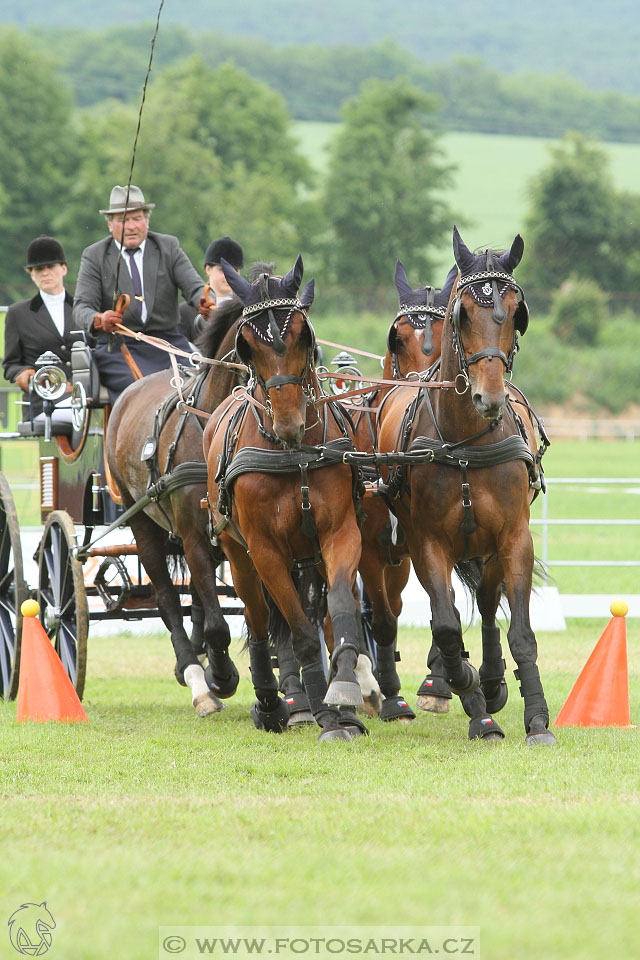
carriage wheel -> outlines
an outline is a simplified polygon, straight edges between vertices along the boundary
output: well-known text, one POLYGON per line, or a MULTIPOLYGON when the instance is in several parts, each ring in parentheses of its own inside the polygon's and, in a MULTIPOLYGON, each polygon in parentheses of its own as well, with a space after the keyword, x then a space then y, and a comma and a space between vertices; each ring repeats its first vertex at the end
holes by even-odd
POLYGON ((17 695, 22 625, 21 603, 27 598, 27 590, 23 577, 22 554, 18 519, 10 488, 4 475, 0 473, 0 696, 9 700, 17 695))
POLYGON ((38 551, 39 571, 38 601, 40 605, 40 619, 48 635, 53 641, 58 655, 80 698, 83 693, 85 679, 89 615, 82 566, 72 553, 76 540, 75 528, 70 516, 64 511, 53 511, 48 517, 38 551))

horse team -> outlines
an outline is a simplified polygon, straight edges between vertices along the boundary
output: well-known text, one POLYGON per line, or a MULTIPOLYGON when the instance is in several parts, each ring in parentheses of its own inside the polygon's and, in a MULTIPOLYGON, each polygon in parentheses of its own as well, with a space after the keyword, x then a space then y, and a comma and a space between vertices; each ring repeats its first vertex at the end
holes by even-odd
POLYGON ((143 496, 151 479, 206 461, 207 483, 194 468, 192 481, 132 517, 131 526, 176 653, 176 678, 190 688, 198 715, 215 714, 236 690, 239 675, 229 655, 230 634, 217 600, 215 570, 223 558, 228 561, 236 593, 244 604, 254 704, 250 713, 257 729, 281 732, 298 719, 313 719, 320 727, 319 741, 350 740, 367 731, 355 709, 373 704, 384 720, 407 720, 415 716, 401 693, 396 666, 397 619, 411 563, 431 602, 432 641, 420 705, 444 712, 452 693, 458 695, 469 718, 469 738, 490 741, 505 737, 493 716, 507 701, 506 669, 495 615, 504 590, 512 617, 507 637, 523 699, 526 742, 531 745, 555 743, 537 665, 536 641, 528 619, 534 556, 529 524, 529 504, 544 483, 540 462, 547 441, 524 397, 505 381, 529 319, 524 295, 513 275, 524 250, 519 235, 507 252, 471 253, 454 227, 454 266, 441 289, 410 286, 400 261, 395 272, 400 308, 389 330, 383 380, 355 404, 324 393, 317 373, 315 334, 308 315, 314 297, 313 282, 302 289, 302 258, 282 278, 265 271, 251 284, 224 262, 225 276, 241 302, 218 309, 198 345, 203 358, 240 360, 248 372, 204 362, 182 389, 189 403, 181 403, 164 372, 133 385, 120 396, 109 419, 106 447, 110 469, 127 507, 143 496), (468 661, 450 580, 454 568, 474 591, 482 621, 482 662, 478 672, 468 661), (191 575, 194 630, 188 637, 165 556, 166 536, 180 540, 191 575), (370 603, 378 689, 366 650, 355 582, 359 570, 370 603), (273 669, 274 649, 280 666, 280 682, 273 669))

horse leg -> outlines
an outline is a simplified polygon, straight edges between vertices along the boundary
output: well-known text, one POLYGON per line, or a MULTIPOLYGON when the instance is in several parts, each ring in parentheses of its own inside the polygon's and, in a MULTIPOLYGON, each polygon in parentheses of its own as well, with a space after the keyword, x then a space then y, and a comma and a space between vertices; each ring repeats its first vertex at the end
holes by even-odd
POLYGON ((203 611, 202 632, 202 642, 208 661, 205 673, 205 678, 210 690, 221 699, 230 698, 235 692, 239 682, 239 673, 229 655, 230 631, 221 610, 217 592, 216 569, 216 558, 213 553, 204 525, 201 528, 184 533, 183 542, 185 555, 191 572, 192 585, 201 601, 203 611))
POLYGON ((417 692, 417 705, 419 709, 429 712, 440 714, 448 713, 450 708, 449 702, 452 697, 451 690, 445 678, 445 670, 440 651, 433 640, 427 658, 427 665, 428 673, 417 692))
POLYGON ((481 579, 476 592, 476 597, 481 620, 483 660, 479 671, 482 689, 486 699, 487 709, 491 715, 504 707, 508 697, 508 689, 505 679, 506 664, 504 660, 501 644, 500 631, 496 624, 496 612, 500 601, 503 575, 502 566, 495 555, 485 563, 481 579))
POLYGON ((372 610, 372 628, 375 640, 377 675, 383 699, 379 712, 381 719, 388 721, 396 720, 407 723, 416 718, 414 713, 400 692, 401 684, 396 665, 399 660, 397 649, 397 625, 402 606, 401 593, 408 579, 411 563, 407 560, 394 567, 386 565, 383 556, 364 556, 371 551, 363 550, 363 556, 359 567, 372 610))
POLYGON ((157 598, 158 610, 169 632, 176 657, 175 675, 179 682, 183 681, 191 690, 193 705, 199 717, 209 716, 222 710, 223 704, 209 689, 204 676, 204 672, 184 627, 180 598, 169 574, 165 551, 165 533, 142 511, 131 518, 131 528, 137 544, 140 559, 153 584, 157 598))
POLYGON ((548 730, 549 713, 540 678, 537 663, 537 642, 530 624, 529 608, 534 558, 531 535, 527 524, 518 538, 511 536, 509 551, 505 551, 503 560, 507 592, 511 613, 511 621, 507 636, 511 653, 517 665, 515 676, 521 682, 520 691, 524 701, 524 721, 527 745, 551 745, 557 743, 553 733, 548 730))
POLYGON ((479 676, 475 668, 463 657, 464 649, 459 615, 454 605, 450 585, 450 567, 446 557, 438 544, 430 541, 423 541, 420 545, 420 549, 412 553, 417 576, 430 597, 432 617, 431 625, 433 641, 440 650, 446 680, 453 693, 462 697, 473 693, 479 685, 479 676))
POLYGON ((273 669, 268 635, 269 625, 269 610, 262 585, 254 566, 244 548, 228 537, 224 537, 224 551, 230 563, 235 588, 245 607, 245 618, 248 630, 248 644, 251 674, 256 700, 251 709, 251 716, 257 729, 278 733, 287 729, 289 713, 286 703, 278 696, 278 683, 273 669))
POLYGON ((260 568, 264 571, 263 578, 266 587, 281 611, 286 610, 286 619, 291 631, 291 641, 296 659, 300 665, 303 684, 314 719, 323 730, 318 739, 322 742, 336 739, 351 740, 351 735, 342 723, 338 709, 327 702, 327 681, 321 656, 318 632, 304 613, 298 593, 288 572, 283 559, 272 549, 267 556, 263 544, 260 554, 261 559, 260 568))

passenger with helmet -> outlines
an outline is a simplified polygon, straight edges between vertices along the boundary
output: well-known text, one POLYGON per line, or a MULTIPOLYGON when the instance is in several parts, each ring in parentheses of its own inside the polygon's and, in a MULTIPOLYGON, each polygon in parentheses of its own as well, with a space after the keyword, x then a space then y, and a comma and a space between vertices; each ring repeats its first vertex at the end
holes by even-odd
MULTIPOLYGON (((131 330, 162 338, 178 348, 190 352, 190 344, 178 328, 178 290, 195 309, 203 298, 203 283, 175 236, 149 231, 149 218, 155 204, 146 202, 140 187, 117 185, 111 190, 109 206, 99 211, 106 218, 109 235, 84 249, 78 274, 74 304, 75 324, 85 331, 90 341, 96 343, 94 354, 101 381, 108 389, 111 402, 135 379, 125 356, 111 336, 120 321, 131 330), (123 316, 113 309, 115 293, 129 295, 130 303, 123 316)), ((148 343, 122 336, 122 341, 142 376, 171 367, 169 354, 148 343)))
POLYGON ((207 282, 210 288, 209 298, 214 304, 210 311, 203 304, 198 311, 186 302, 180 303, 180 328, 189 341, 193 342, 202 331, 207 320, 212 314, 214 309, 236 297, 226 279, 220 263, 223 258, 239 272, 244 266, 243 251, 241 245, 226 235, 215 240, 209 244, 204 257, 204 268, 207 275, 207 282))
POLYGON ((48 351, 56 356, 50 363, 61 368, 67 377, 67 390, 55 403, 52 422, 71 423, 70 393, 72 388, 71 379, 71 344, 79 336, 71 336, 74 325, 72 314, 73 298, 64 286, 64 278, 67 273, 67 263, 64 249, 57 239, 47 236, 41 236, 31 241, 27 249, 25 268, 38 290, 35 296, 9 306, 5 321, 5 343, 3 370, 6 379, 18 385, 30 403, 30 411, 22 419, 44 420, 42 399, 34 392, 30 392, 30 382, 36 371, 36 361, 48 351))

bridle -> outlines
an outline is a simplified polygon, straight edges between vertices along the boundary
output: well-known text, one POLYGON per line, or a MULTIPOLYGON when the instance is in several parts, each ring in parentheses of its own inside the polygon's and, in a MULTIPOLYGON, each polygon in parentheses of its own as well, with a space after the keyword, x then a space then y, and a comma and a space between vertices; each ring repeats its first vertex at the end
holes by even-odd
POLYGON ((236 352, 249 367, 251 378, 246 391, 253 393, 252 386, 260 386, 266 398, 264 408, 273 420, 273 411, 269 395, 269 390, 288 384, 301 385, 307 406, 315 403, 316 399, 315 389, 310 373, 312 369, 315 350, 315 333, 309 319, 307 311, 298 297, 280 298, 269 297, 268 284, 269 274, 263 273, 259 278, 261 300, 256 304, 244 307, 241 320, 236 333, 236 352), (301 313, 310 336, 305 365, 300 375, 286 374, 277 374, 264 380, 257 371, 242 334, 243 329, 248 326, 260 341, 271 346, 278 355, 283 356, 286 349, 284 337, 295 312, 301 313), (275 310, 288 309, 288 313, 280 329, 274 315, 275 310), (268 325, 265 329, 254 322, 258 316, 266 313, 268 317, 268 325))
POLYGON ((512 374, 513 362, 519 347, 518 334, 526 331, 528 323, 528 310, 522 289, 515 281, 511 274, 495 269, 492 250, 487 250, 487 269, 459 278, 455 298, 451 306, 450 320, 452 325, 453 347, 458 357, 461 375, 468 380, 469 366, 485 358, 497 358, 501 360, 508 374, 512 374), (511 347, 507 355, 499 347, 489 346, 467 357, 463 346, 460 327, 461 295, 466 290, 481 306, 493 306, 492 319, 499 325, 504 324, 507 315, 501 300, 509 290, 515 290, 518 303, 514 319, 514 331, 511 347), (483 287, 478 292, 477 285, 482 283, 483 287))
POLYGON ((425 304, 419 305, 400 304, 397 314, 389 331, 387 345, 391 355, 392 365, 392 372, 394 379, 402 379, 402 373, 399 369, 396 331, 399 326, 409 323, 414 329, 424 329, 425 333, 421 347, 422 353, 426 356, 432 355, 434 348, 433 339, 428 335, 427 322, 446 317, 446 307, 435 305, 435 297, 436 289, 426 285, 425 290, 427 299, 425 304))

